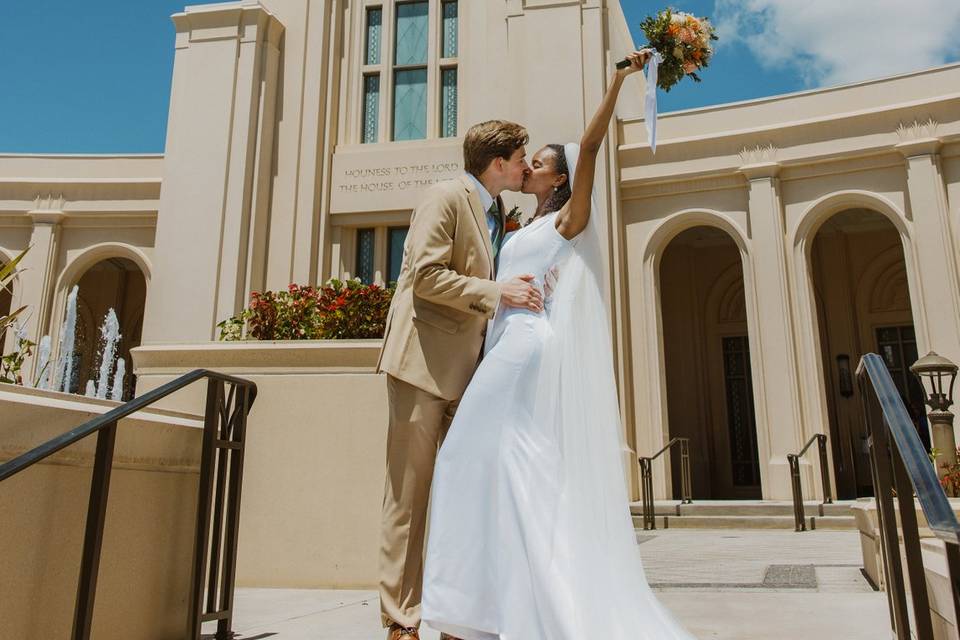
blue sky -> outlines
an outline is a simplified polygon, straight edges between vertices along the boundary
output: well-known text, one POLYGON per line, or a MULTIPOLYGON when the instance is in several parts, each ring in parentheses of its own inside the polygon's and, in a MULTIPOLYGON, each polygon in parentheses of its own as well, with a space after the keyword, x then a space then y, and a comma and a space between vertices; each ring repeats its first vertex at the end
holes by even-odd
MULTIPOLYGON (((0 3, 0 74, 4 88, 0 105, 0 152, 37 153, 154 153, 163 151, 173 55, 173 28, 168 16, 182 9, 185 0, 12 0, 0 3)), ((711 17, 718 25, 722 38, 702 84, 685 81, 658 98, 661 112, 741 100, 854 81, 923 68, 960 60, 960 3, 955 0, 911 0, 907 11, 899 0, 679 0, 671 4, 677 9, 711 17)), ((636 42, 645 41, 638 26, 643 17, 665 6, 663 1, 621 0, 636 42)))
MULTIPOLYGON (((658 96, 658 110, 664 112, 743 100, 795 91, 804 88, 800 76, 794 71, 778 71, 763 69, 757 60, 743 44, 728 45, 724 44, 724 48, 717 52, 708 68, 701 74, 703 82, 698 84, 688 80, 682 81, 668 92, 661 92, 658 96)), ((635 41, 639 47, 647 41, 639 27, 640 21, 664 7, 663 2, 653 2, 637 0, 622 0, 622 6, 635 41)), ((679 10, 714 19, 715 0, 675 1, 670 5, 679 10)))

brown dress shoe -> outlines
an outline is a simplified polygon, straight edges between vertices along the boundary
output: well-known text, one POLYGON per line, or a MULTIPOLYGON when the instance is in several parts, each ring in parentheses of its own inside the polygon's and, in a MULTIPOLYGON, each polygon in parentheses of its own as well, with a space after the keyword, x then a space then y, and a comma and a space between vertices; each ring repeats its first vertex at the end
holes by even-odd
POLYGON ((440 640, 462 640, 460 639, 445 633, 441 633, 440 640))
POLYGON ((409 628, 403 627, 397 624, 392 624, 389 629, 387 636, 388 640, 420 640, 418 630, 415 628, 409 628))

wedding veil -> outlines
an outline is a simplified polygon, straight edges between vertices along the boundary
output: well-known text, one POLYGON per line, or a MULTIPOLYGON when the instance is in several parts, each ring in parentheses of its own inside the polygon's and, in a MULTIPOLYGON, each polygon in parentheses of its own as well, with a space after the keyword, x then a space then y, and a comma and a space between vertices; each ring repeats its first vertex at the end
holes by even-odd
MULTIPOLYGON (((604 260, 598 219, 608 212, 597 210, 595 196, 589 221, 583 232, 574 240, 572 254, 561 264, 550 302, 549 317, 553 331, 544 349, 534 405, 534 424, 552 425, 559 447, 558 480, 559 494, 550 506, 554 512, 552 538, 547 552, 559 576, 579 576, 575 583, 567 585, 567 603, 577 614, 596 637, 652 639, 690 638, 652 594, 646 580, 631 517, 624 470, 624 439, 620 418, 609 321, 604 296, 604 260)), ((579 145, 571 143, 564 146, 571 186, 575 183, 579 145)))

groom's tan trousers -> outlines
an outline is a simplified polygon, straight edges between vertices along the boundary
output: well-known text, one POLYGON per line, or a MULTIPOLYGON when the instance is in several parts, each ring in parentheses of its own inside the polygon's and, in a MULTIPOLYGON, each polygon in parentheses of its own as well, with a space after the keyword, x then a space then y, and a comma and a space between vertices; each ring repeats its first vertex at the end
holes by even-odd
POLYGON ((389 409, 386 460, 386 476, 382 517, 380 561, 380 596, 383 627, 396 623, 406 627, 418 627, 421 619, 421 600, 428 504, 436 456, 453 418, 459 400, 449 401, 438 397, 387 374, 389 409))

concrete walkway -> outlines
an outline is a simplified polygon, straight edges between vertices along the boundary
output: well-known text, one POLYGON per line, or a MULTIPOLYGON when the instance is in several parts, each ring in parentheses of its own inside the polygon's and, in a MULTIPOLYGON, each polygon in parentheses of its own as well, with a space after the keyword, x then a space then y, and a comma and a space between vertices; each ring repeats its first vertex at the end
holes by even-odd
MULTIPOLYGON (((698 639, 772 640, 816 639, 871 640, 890 637, 886 598, 884 593, 874 592, 860 572, 860 552, 857 532, 814 531, 800 534, 786 531, 751 531, 674 529, 637 534, 649 579, 662 601, 698 639)), ((376 592, 269 589, 238 589, 235 628, 242 640, 381 640, 385 635, 379 627, 379 607, 376 592)), ((423 640, 436 640, 439 635, 424 629, 423 640)))

